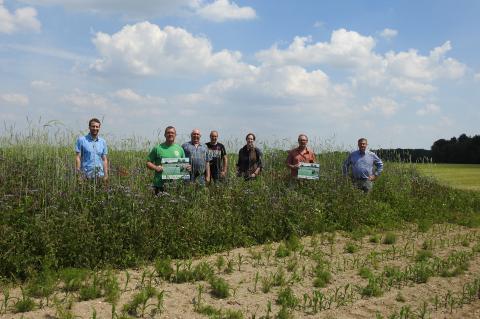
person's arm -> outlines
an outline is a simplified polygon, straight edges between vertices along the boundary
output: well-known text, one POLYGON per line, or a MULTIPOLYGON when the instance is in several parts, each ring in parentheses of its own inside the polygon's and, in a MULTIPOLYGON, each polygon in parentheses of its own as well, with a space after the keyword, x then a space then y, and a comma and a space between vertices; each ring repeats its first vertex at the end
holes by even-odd
POLYGON ((222 177, 225 177, 227 175, 228 167, 228 159, 226 154, 225 154, 222 159, 223 163, 223 168, 221 172, 220 172, 222 177))
POLYGON ((222 143, 221 147, 222 167, 221 165, 222 169, 220 172, 220 176, 222 177, 224 177, 227 175, 228 167, 228 160, 226 150, 223 144, 222 143))
POLYGON ((153 170, 157 172, 162 172, 163 170, 163 166, 161 165, 156 165, 153 163, 149 161, 147 161, 146 165, 148 169, 149 169, 153 170))
POLYGON ((81 172, 81 142, 80 138, 78 138, 75 145, 75 154, 76 152, 75 159, 75 172, 76 174, 80 174, 81 172))
POLYGON ((254 177, 258 176, 260 173, 263 167, 262 156, 263 155, 260 149, 256 148, 257 154, 258 154, 257 159, 257 167, 254 173, 254 177))
POLYGON ((77 152, 75 158, 75 170, 78 175, 80 173, 81 165, 81 153, 77 152))
POLYGON ((106 154, 102 156, 103 168, 104 172, 104 176, 103 178, 105 181, 108 180, 108 159, 106 154))
POLYGON ((155 172, 159 172, 159 173, 163 171, 163 166, 154 164, 154 162, 157 156, 155 149, 154 147, 149 154, 147 158, 146 167, 151 170, 154 170, 155 172))
POLYGON ((298 170, 300 163, 294 164, 294 158, 293 151, 294 150, 290 151, 289 150, 286 162, 287 167, 288 167, 292 170, 298 170))
POLYGON ((209 161, 206 161, 205 164, 206 165, 205 168, 205 178, 206 182, 210 182, 210 176, 211 178, 210 171, 210 165, 209 161))
POLYGON ((372 153, 373 158, 374 156, 373 162, 375 167, 375 171, 374 171, 372 176, 368 178, 371 180, 375 180, 380 175, 383 170, 383 163, 382 161, 376 154, 372 153))
POLYGON ((108 160, 107 156, 108 152, 108 148, 105 142, 103 142, 104 146, 104 148, 102 156, 101 155, 102 160, 104 175, 103 179, 106 181, 108 180, 109 174, 108 160))

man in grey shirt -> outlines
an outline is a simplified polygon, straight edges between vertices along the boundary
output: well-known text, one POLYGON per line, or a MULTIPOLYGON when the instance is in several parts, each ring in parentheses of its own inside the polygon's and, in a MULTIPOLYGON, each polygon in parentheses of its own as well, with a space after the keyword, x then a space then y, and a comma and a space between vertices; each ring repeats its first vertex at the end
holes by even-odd
POLYGON ((351 174, 354 184, 360 189, 367 193, 372 190, 374 180, 379 176, 383 169, 383 163, 379 157, 374 153, 368 150, 367 151, 368 142, 366 138, 360 138, 358 141, 358 150, 351 153, 349 155, 343 164, 343 175, 347 176, 351 166, 351 174))
POLYGON ((208 150, 207 146, 200 143, 201 134, 199 129, 194 129, 191 133, 191 141, 185 143, 181 146, 184 149, 185 155, 189 160, 191 166, 190 177, 190 182, 197 182, 202 185, 210 181, 210 168, 208 164, 209 159, 208 156, 208 150))

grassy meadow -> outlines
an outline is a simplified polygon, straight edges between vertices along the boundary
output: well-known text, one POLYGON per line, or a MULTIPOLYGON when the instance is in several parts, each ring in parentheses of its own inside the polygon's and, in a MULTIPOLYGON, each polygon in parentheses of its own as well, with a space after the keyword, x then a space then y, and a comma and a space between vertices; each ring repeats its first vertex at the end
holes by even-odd
MULTIPOLYGON (((362 248, 365 236, 381 241, 377 234, 417 226, 408 238, 444 223, 476 228, 480 223, 480 193, 450 188, 419 172, 415 164, 385 162, 385 171, 368 196, 353 187, 349 179, 342 176, 341 167, 346 153, 324 149, 319 156, 321 180, 290 183, 285 165, 286 152, 263 145, 265 169, 261 177, 254 181, 246 182, 234 176, 234 155, 230 156, 230 171, 227 183, 205 188, 180 184, 172 186, 168 195, 153 197, 150 186, 153 173, 145 168, 146 155, 154 143, 133 138, 110 144, 110 180, 107 187, 77 180, 74 173, 73 148, 74 136, 62 133, 50 134, 40 131, 32 131, 25 134, 0 137, 0 279, 3 301, 0 315, 22 306, 19 301, 26 303, 22 309, 42 308, 59 290, 65 292, 62 301, 108 298, 109 291, 118 294, 120 285, 112 275, 116 270, 155 264, 155 271, 146 270, 139 276, 137 285, 131 289, 128 277, 124 289, 139 292, 132 295, 131 308, 122 312, 138 318, 141 304, 146 308, 155 299, 158 306, 163 299, 157 286, 148 288, 158 281, 177 282, 208 281, 215 293, 226 298, 232 293, 221 277, 227 267, 240 269, 244 260, 251 264, 264 257, 230 257, 217 263, 218 277, 212 275, 213 262, 198 269, 188 262, 191 258, 229 251, 238 247, 247 247, 284 241, 284 251, 276 252, 278 258, 297 254, 298 238, 320 235, 328 253, 328 237, 343 232, 354 241, 341 244, 343 254, 353 254, 362 248), (14 299, 9 299, 10 283, 26 283, 14 299), (69 284, 75 285, 74 294, 70 294, 69 284)), ((349 261, 330 250, 330 258, 326 261, 314 254, 315 247, 310 250, 308 263, 301 267, 305 277, 311 267, 317 267, 311 276, 330 277, 324 271, 334 272, 343 263, 355 263, 357 269, 359 259, 349 261)), ((418 265, 416 259, 416 244, 412 244, 411 251, 404 247, 405 256, 416 268, 401 268, 406 283, 427 267, 432 274, 439 274, 441 261, 418 265)), ((376 294, 375 289, 386 291, 387 276, 375 271, 374 261, 371 276, 366 274, 365 294, 376 294)), ((476 248, 461 257, 447 257, 446 272, 466 258, 474 262, 478 252, 476 248)), ((312 291, 304 300, 307 312, 319 310, 314 304, 321 295, 312 291)), ((296 309, 300 302, 293 302, 292 291, 285 290, 286 303, 296 309)), ((350 291, 345 282, 345 294, 362 298, 361 290, 350 291)), ((393 245, 397 239, 393 233, 383 239, 386 245, 393 245)), ((473 231, 465 240, 478 242, 478 235, 473 231)), ((277 310, 291 313, 289 306, 282 307, 277 310)), ((452 239, 459 248, 463 238, 452 239)), ((284 291, 288 280, 277 284, 284 291)), ((113 319, 116 312, 114 308, 109 312, 113 319)), ((475 280, 472 290, 480 286, 475 280)), ((257 284, 263 275, 257 274, 257 284)), ((218 318, 228 318, 216 312, 218 318)), ((271 276, 278 272, 272 268, 271 276)))
POLYGON ((416 168, 423 174, 437 179, 439 183, 452 187, 460 189, 479 191, 480 189, 480 165, 476 164, 437 164, 429 163, 427 164, 416 164, 416 168))

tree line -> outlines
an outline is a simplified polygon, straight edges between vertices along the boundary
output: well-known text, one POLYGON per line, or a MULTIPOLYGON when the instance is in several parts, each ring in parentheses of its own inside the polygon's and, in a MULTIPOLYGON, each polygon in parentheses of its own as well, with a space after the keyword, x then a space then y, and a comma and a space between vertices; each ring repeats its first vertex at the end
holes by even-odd
POLYGON ((440 139, 434 142, 430 150, 424 149, 403 149, 399 148, 395 149, 382 149, 374 150, 381 159, 388 161, 415 162, 453 163, 472 164, 480 164, 480 135, 475 135, 471 137, 464 134, 462 134, 458 138, 453 136, 450 140, 440 139))

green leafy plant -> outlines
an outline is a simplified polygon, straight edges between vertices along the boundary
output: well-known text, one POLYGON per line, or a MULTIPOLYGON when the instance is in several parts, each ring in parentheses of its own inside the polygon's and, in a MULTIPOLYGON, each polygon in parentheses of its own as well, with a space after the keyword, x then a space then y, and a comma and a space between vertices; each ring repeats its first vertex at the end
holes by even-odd
POLYGON ((218 298, 226 298, 230 296, 230 287, 228 283, 223 278, 214 276, 209 280, 212 295, 218 298))
POLYGON ((154 264, 155 270, 158 276, 164 280, 169 281, 174 273, 174 270, 171 264, 171 259, 169 258, 160 258, 156 259, 154 264))
POLYGON ((347 242, 344 247, 344 251, 347 253, 352 254, 356 252, 360 249, 358 245, 353 242, 347 242))
POLYGON ((14 312, 18 313, 22 313, 32 311, 35 307, 36 305, 33 299, 26 295, 26 294, 23 288, 21 288, 21 298, 16 301, 13 305, 14 309, 14 312))
POLYGON ((387 232, 384 236, 382 243, 385 244, 390 245, 396 243, 397 239, 397 235, 395 233, 391 232, 387 232))

